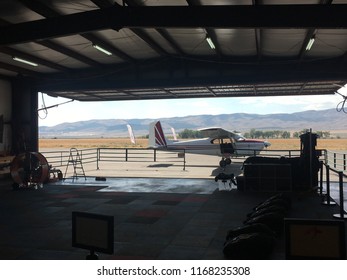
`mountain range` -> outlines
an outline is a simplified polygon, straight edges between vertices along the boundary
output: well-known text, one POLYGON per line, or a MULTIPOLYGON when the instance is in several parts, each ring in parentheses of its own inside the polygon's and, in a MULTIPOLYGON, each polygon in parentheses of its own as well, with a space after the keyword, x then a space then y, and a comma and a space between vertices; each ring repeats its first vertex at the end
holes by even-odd
MULTIPOLYGON (((252 129, 263 130, 275 130, 298 131, 303 129, 312 128, 313 131, 347 131, 347 115, 334 109, 314 111, 313 110, 287 114, 252 114, 240 113, 213 115, 201 115, 180 117, 166 118, 160 119, 162 123, 164 131, 169 132, 171 127, 175 128, 176 133, 188 128, 193 130, 205 127, 222 127, 226 129, 243 133, 247 132, 252 129)), ((41 138, 48 138, 55 137, 59 138, 80 137, 123 137, 128 135, 127 128, 127 123, 131 125, 136 136, 143 136, 148 134, 148 125, 156 119, 130 119, 126 120, 120 119, 93 119, 93 120, 64 123, 53 126, 39 126, 39 134, 41 138)))

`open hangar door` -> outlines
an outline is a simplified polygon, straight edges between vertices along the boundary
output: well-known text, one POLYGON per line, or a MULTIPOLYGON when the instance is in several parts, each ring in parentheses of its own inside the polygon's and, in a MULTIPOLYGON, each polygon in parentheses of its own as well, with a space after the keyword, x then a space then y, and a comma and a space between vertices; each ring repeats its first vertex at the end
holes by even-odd
POLYGON ((11 108, 11 115, 2 109, 3 122, 11 127, 12 143, 9 150, 17 153, 24 149, 37 150, 37 92, 82 101, 134 100, 215 97, 305 95, 331 95, 347 82, 347 36, 345 15, 347 11, 347 1, 301 1, 299 6, 296 1, 238 1, 236 5, 231 5, 229 1, 198 1, 137 1, 133 0, 117 1, 82 0, 77 3, 61 0, 43 1, 7 0, 0 2, 0 62, 0 79, 10 86, 10 98, 4 98, 4 108, 11 108))

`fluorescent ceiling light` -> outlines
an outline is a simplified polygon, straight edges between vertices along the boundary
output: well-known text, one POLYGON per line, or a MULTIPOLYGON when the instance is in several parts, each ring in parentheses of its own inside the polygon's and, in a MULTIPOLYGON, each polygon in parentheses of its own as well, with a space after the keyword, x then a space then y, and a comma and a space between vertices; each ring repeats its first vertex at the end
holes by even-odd
POLYGON ((211 38, 210 37, 206 37, 206 39, 208 43, 211 48, 211 49, 215 49, 215 46, 211 38))
POLYGON ((309 51, 311 48, 315 40, 315 36, 313 36, 309 41, 306 47, 306 51, 309 51))
POLYGON ((38 64, 27 60, 16 57, 13 57, 13 60, 27 64, 33 66, 37 67, 38 65, 38 64))
POLYGON ((101 52, 102 52, 110 56, 111 54, 112 56, 112 53, 105 49, 95 44, 93 44, 93 47, 100 51, 101 52))

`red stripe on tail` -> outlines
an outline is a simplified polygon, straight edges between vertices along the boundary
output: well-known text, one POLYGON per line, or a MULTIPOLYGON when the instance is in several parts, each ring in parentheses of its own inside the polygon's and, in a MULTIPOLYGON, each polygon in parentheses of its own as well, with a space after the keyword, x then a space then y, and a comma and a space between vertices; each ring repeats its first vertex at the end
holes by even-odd
POLYGON ((166 140, 164 135, 162 127, 159 121, 155 124, 154 128, 155 134, 155 143, 158 145, 163 146, 167 146, 166 140))

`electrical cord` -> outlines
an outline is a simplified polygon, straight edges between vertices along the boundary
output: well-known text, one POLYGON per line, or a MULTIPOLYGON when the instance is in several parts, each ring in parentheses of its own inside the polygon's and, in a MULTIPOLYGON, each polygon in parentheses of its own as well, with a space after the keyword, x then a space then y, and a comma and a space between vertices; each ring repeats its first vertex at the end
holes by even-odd
POLYGON ((337 104, 336 110, 339 112, 341 112, 341 111, 346 114, 347 114, 347 106, 346 108, 347 95, 345 96, 337 92, 335 93, 340 94, 338 95, 342 96, 343 100, 337 104))
POLYGON ((41 91, 42 105, 42 109, 39 109, 38 112, 38 117, 43 120, 47 118, 48 114, 48 112, 45 102, 44 96, 42 92, 41 91), (44 116, 40 116, 39 111, 43 111, 44 112, 44 116))
POLYGON ((66 104, 74 101, 74 99, 68 100, 68 101, 57 104, 50 106, 47 107, 45 103, 44 96, 42 92, 41 91, 42 97, 42 108, 37 110, 38 113, 38 117, 43 120, 44 119, 46 119, 48 115, 48 109, 52 108, 57 107, 60 105, 66 104), (44 115, 42 118, 39 113, 40 111, 44 111, 44 115))

